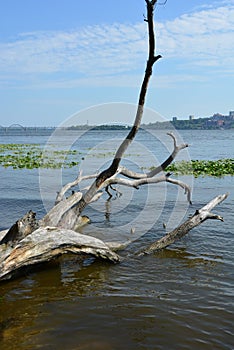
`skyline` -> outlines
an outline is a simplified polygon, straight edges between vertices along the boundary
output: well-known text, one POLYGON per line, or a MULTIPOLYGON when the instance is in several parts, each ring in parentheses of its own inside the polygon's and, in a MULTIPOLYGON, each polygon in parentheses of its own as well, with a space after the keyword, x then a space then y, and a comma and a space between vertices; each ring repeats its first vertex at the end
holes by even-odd
MULTIPOLYGON (((88 7, 82 2, 72 0, 62 1, 58 3, 54 0, 41 0, 39 4, 32 3, 28 0, 3 2, 0 17, 0 77, 1 81, 0 106, 0 125, 5 126, 18 123, 26 126, 58 125, 78 112, 96 105, 116 103, 136 104, 148 54, 147 24, 144 22, 145 0, 121 0, 117 3, 103 0, 94 3, 88 7)), ((168 0, 165 5, 155 7, 156 54, 161 54, 162 58, 155 64, 146 99, 146 107, 155 110, 166 120, 171 120, 172 116, 183 119, 190 115, 206 117, 218 113, 226 114, 233 109, 233 73, 234 41, 232 20, 234 16, 234 1, 192 1, 181 0, 179 9, 172 1, 168 0)), ((124 122, 129 125, 134 119, 134 115, 126 115, 127 120, 121 120, 115 114, 112 118, 109 114, 100 116, 98 120, 89 120, 90 124, 124 122)), ((147 114, 142 123, 154 122, 147 114)), ((87 120, 79 120, 79 124, 85 124, 87 120)))

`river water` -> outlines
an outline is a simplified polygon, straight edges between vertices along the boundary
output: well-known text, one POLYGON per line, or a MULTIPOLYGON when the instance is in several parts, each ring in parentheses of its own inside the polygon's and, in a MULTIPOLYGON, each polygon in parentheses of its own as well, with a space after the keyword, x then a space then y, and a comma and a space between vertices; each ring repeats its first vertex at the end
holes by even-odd
MULTIPOLYGON (((222 178, 182 176, 178 178, 190 184, 193 191, 192 206, 188 205, 182 190, 173 185, 163 183, 138 189, 118 187, 122 194, 119 198, 114 191, 110 201, 105 193, 101 199, 85 210, 84 214, 91 218, 91 224, 82 229, 83 233, 95 235, 107 241, 132 241, 126 250, 119 253, 124 258, 120 264, 114 265, 88 257, 85 261, 76 256, 66 256, 31 271, 27 271, 19 278, 0 284, 0 346, 1 350, 42 349, 172 349, 233 349, 234 295, 233 206, 234 190, 233 177, 227 176, 222 178), (197 227, 182 239, 163 251, 141 258, 134 256, 134 252, 165 234, 164 223, 168 231, 217 195, 227 192, 229 196, 222 204, 213 210, 224 217, 224 222, 210 220, 197 227), (129 232, 134 228, 134 233, 129 232)), ((71 169, 55 170, 14 170, 10 168, 0 168, 0 230, 8 228, 29 209, 36 211, 39 219, 52 205, 57 191, 62 184, 75 178, 79 169, 85 174, 96 172, 107 166, 117 145, 126 133, 122 131, 72 131, 67 134, 63 132, 51 137, 44 135, 9 134, 1 135, 0 143, 35 143, 47 148, 77 149, 80 165, 71 169)), ((232 130, 185 130, 176 135, 181 142, 186 141, 191 145, 179 154, 178 159, 208 159, 233 158, 233 144, 234 134, 232 130)), ((126 153, 123 164, 136 171, 147 171, 150 166, 160 163, 172 149, 172 141, 165 131, 147 131, 141 130, 134 143, 126 153)))

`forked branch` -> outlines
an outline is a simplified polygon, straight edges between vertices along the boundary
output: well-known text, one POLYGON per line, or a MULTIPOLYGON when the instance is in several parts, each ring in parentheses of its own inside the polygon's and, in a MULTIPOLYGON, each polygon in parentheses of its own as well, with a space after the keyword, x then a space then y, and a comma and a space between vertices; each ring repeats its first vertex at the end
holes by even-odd
POLYGON ((59 202, 64 200, 66 199, 65 195, 67 192, 67 191, 76 186, 81 182, 85 180, 87 180, 91 179, 96 178, 98 174, 93 174, 84 176, 83 177, 81 173, 79 173, 76 179, 73 181, 64 185, 58 193, 56 199, 55 204, 59 203, 59 202))
POLYGON ((186 196, 187 194, 187 199, 190 204, 192 204, 191 199, 191 188, 185 183, 179 180, 170 178, 171 173, 169 173, 156 177, 146 177, 139 179, 132 180, 128 179, 120 178, 116 177, 112 177, 106 180, 104 184, 108 186, 112 184, 116 184, 131 187, 138 189, 140 185, 141 186, 147 184, 156 184, 162 182, 168 182, 178 186, 184 189, 186 196))
POLYGON ((136 179, 150 178, 156 175, 165 170, 166 170, 167 166, 171 164, 176 157, 179 152, 183 149, 187 148, 189 146, 187 143, 178 145, 175 137, 174 134, 169 132, 170 133, 166 133, 173 139, 174 144, 174 148, 172 152, 169 156, 163 163, 156 167, 151 171, 147 173, 137 173, 130 170, 125 167, 119 167, 119 173, 129 178, 136 179))

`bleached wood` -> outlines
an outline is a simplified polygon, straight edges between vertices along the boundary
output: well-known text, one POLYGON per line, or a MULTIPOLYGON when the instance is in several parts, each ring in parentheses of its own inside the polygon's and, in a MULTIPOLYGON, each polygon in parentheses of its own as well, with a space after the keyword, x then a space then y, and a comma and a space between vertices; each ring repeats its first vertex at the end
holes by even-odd
POLYGON ((179 186, 185 190, 185 194, 187 194, 187 199, 191 204, 191 188, 185 183, 179 180, 170 178, 170 173, 155 177, 146 177, 139 179, 132 180, 123 178, 112 177, 106 180, 104 184, 108 186, 112 184, 116 184, 137 188, 140 186, 147 184, 156 184, 162 182, 168 182, 179 186))
POLYGON ((119 262, 119 256, 114 252, 102 241, 96 238, 84 235, 71 230, 56 228, 58 227, 44 227, 36 230, 18 243, 16 246, 12 247, 9 245, 4 244, 0 246, 0 279, 4 279, 9 278, 22 267, 31 266, 40 263, 49 261, 63 254, 69 253, 80 254, 85 254, 92 255, 98 258, 104 259, 114 263, 119 262))
POLYGON ((137 255, 141 256, 142 255, 149 254, 167 247, 188 233, 190 230, 199 225, 208 219, 214 219, 218 220, 223 221, 223 217, 219 215, 209 212, 216 206, 226 199, 229 193, 225 193, 227 194, 220 195, 216 197, 203 207, 195 212, 193 216, 189 218, 183 223, 179 226, 167 234, 138 253, 137 255))
MULTIPOLYGON (((92 179, 97 177, 98 175, 99 174, 94 174, 83 176, 82 177, 82 173, 79 173, 79 174, 75 180, 71 182, 64 185, 57 195, 55 203, 56 204, 65 199, 65 195, 67 192, 67 191, 76 186, 82 181, 92 179)), ((77 199, 78 201, 80 200, 78 199, 77 199)))
POLYGON ((69 197, 58 202, 43 218, 40 222, 40 226, 57 226, 62 217, 67 210, 68 210, 83 197, 81 192, 75 192, 74 194, 69 197))
POLYGON ((173 133, 170 132, 166 134, 168 135, 173 139, 174 147, 173 151, 163 163, 156 167, 151 171, 146 173, 137 173, 130 170, 125 167, 121 166, 119 168, 119 172, 120 174, 133 179, 140 179, 153 177, 166 169, 167 166, 171 164, 181 150, 187 148, 189 145, 186 143, 178 145, 175 137, 173 133))

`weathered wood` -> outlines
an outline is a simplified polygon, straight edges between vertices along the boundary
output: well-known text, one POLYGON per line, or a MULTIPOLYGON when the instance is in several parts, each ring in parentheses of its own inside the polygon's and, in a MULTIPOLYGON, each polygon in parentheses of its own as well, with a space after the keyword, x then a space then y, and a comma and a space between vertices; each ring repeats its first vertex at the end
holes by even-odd
POLYGON ((10 229, 7 229, 0 231, 0 242, 2 240, 5 235, 6 235, 9 230, 10 229))
POLYGON ((57 204, 46 214, 40 222, 40 226, 57 226, 58 224, 65 212, 71 208, 71 206, 78 202, 82 197, 82 193, 80 192, 76 192, 69 197, 59 201, 58 202, 56 201, 57 204))
MULTIPOLYGON (((111 262, 116 263, 120 261, 120 257, 112 250, 122 248, 123 246, 107 244, 96 238, 78 233, 72 230, 55 227, 41 227, 22 238, 18 238, 18 242, 10 240, 0 245, 0 280, 8 279, 15 275, 21 268, 32 266, 36 264, 49 261, 63 254, 70 253, 92 255, 97 258, 105 259, 111 262)), ((139 257, 165 248, 188 233, 192 229, 208 219, 224 220, 220 215, 214 214, 211 211, 213 208, 227 198, 228 193, 216 197, 203 207, 196 211, 194 215, 172 231, 146 248, 136 253, 139 257)), ((9 231, 5 230, 0 233, 1 238, 9 231)), ((130 240, 126 245, 130 245, 130 240)))
POLYGON ((173 133, 169 132, 166 134, 168 135, 173 139, 174 147, 173 151, 172 152, 164 162, 149 172, 145 173, 138 173, 131 171, 125 167, 119 167, 119 173, 129 178, 136 179, 149 178, 153 177, 166 169, 167 166, 171 164, 181 150, 188 147, 189 146, 187 143, 178 145, 175 137, 173 133))
MULTIPOLYGON (((82 181, 95 178, 99 175, 98 174, 94 174, 90 175, 82 176, 82 174, 80 173, 75 180, 71 182, 64 185, 58 193, 56 199, 55 204, 56 204, 62 201, 66 198, 65 196, 66 192, 77 185, 82 181)), ((77 198, 77 203, 80 199, 81 198, 77 198)))
POLYGON ((38 229, 20 241, 13 247, 8 244, 2 244, 0 247, 0 280, 11 278, 20 268, 34 265, 40 263, 49 261, 63 254, 69 253, 80 254, 86 254, 94 256, 94 257, 104 259, 114 263, 119 263, 119 256, 114 252, 102 241, 96 238, 84 235, 71 230, 61 229, 54 227, 45 227, 38 229))
POLYGON ((29 212, 24 215, 21 219, 17 220, 15 224, 11 227, 0 241, 0 245, 5 243, 13 245, 17 243, 17 242, 33 232, 33 231, 39 227, 38 223, 36 219, 36 214, 32 211, 30 210, 29 212))
POLYGON ((187 234, 190 230, 199 225, 203 222, 208 219, 214 219, 223 221, 223 218, 221 216, 214 214, 210 212, 213 208, 227 198, 228 194, 228 193, 221 195, 216 197, 203 207, 195 212, 196 213, 179 226, 169 233, 168 233, 163 237, 150 245, 148 247, 137 253, 140 257, 141 255, 150 254, 154 252, 165 248, 181 238, 187 234))
POLYGON ((105 181, 105 185, 108 186, 112 184, 116 184, 123 185, 129 187, 133 187, 137 189, 141 186, 147 184, 156 184, 162 182, 168 182, 174 184, 183 188, 187 197, 188 202, 191 204, 191 190, 189 186, 183 182, 179 180, 170 178, 171 173, 169 173, 156 177, 145 177, 138 179, 131 180, 129 179, 113 177, 110 178, 105 181))
MULTIPOLYGON (((152 70, 155 62, 162 57, 155 54, 155 45, 154 22, 153 18, 155 5, 158 0, 145 0, 147 9, 147 16, 145 20, 148 26, 148 38, 149 42, 148 57, 144 76, 140 90, 137 109, 135 119, 132 128, 117 150, 110 166, 99 174, 82 177, 81 174, 72 182, 64 186, 58 194, 56 200, 56 205, 43 219, 40 224, 44 226, 48 225, 61 227, 69 229, 76 230, 80 223, 80 217, 82 212, 89 203, 99 198, 101 194, 100 191, 109 186, 117 183, 128 186, 137 187, 141 185, 160 182, 162 178, 156 179, 151 179, 157 174, 165 170, 166 166, 172 162, 180 150, 188 146, 187 144, 177 145, 176 140, 173 134, 169 133, 174 142, 174 150, 164 162, 153 170, 146 174, 138 174, 131 172, 125 168, 120 166, 121 160, 125 152, 135 137, 139 129, 143 115, 146 96, 149 82, 152 74, 152 70), (87 190, 76 196, 75 194, 66 200, 65 195, 68 190, 76 185, 84 179, 90 179, 95 177, 95 181, 91 184, 87 190), (137 184, 133 182, 125 181, 121 178, 117 179, 118 174, 138 180, 137 184)), ((189 186, 177 180, 172 180, 166 175, 164 180, 180 186, 184 188, 187 195, 188 200, 191 201, 191 192, 189 186)))

